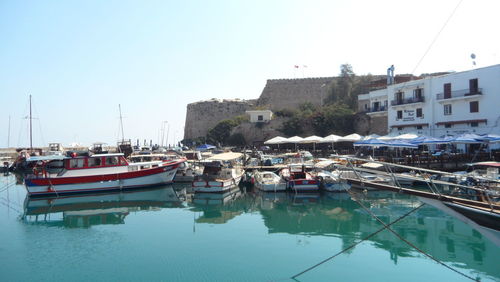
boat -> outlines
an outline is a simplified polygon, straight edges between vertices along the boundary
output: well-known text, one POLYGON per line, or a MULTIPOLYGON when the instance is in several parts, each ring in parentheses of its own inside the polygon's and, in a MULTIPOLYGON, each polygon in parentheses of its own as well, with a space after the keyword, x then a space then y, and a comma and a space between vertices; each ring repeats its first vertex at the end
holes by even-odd
POLYGON ((256 171, 253 176, 254 178, 254 186, 260 190, 267 192, 274 192, 285 191, 287 187, 287 182, 282 178, 273 172, 267 171, 256 171))
POLYGON ((346 192, 351 188, 351 184, 350 184, 346 181, 341 179, 336 175, 330 172, 326 171, 322 171, 317 173, 316 174, 320 182, 320 188, 328 192, 346 192))
POLYGON ((192 183, 192 186, 195 193, 223 193, 233 189, 238 188, 238 185, 244 173, 244 171, 241 165, 241 159, 243 154, 239 153, 229 152, 215 155, 207 159, 203 164, 204 167, 203 174, 195 177, 192 183))
POLYGON ((172 183, 176 172, 178 168, 186 159, 181 159, 159 162, 146 162, 129 164, 122 153, 85 155, 81 156, 74 153, 71 157, 65 156, 46 156, 46 161, 43 156, 38 157, 32 174, 24 176, 24 180, 29 196, 33 197, 38 196, 56 196, 70 194, 109 191, 116 190, 135 189, 172 183), (52 173, 46 169, 50 161, 60 161, 61 159, 65 166, 57 173, 52 173))
POLYGON ((281 170, 280 174, 287 182, 287 186, 291 191, 296 192, 315 192, 319 191, 319 181, 310 173, 306 169, 306 165, 302 163, 292 163, 294 164, 289 164, 287 168, 281 170))
POLYGON ((175 183, 191 183, 197 176, 202 175, 203 171, 203 169, 199 166, 192 162, 187 161, 180 165, 180 166, 176 173, 174 180, 175 183))

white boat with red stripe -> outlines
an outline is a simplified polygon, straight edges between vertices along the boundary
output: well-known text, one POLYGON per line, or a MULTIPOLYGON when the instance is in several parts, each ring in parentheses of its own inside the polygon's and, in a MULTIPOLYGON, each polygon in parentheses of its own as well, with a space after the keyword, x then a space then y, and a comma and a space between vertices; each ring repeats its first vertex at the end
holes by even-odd
POLYGON ((306 164, 289 164, 287 168, 283 169, 279 174, 287 181, 288 187, 291 191, 296 192, 319 192, 319 186, 320 182, 306 170, 306 164))
MULTIPOLYGON (((34 173, 24 177, 25 185, 30 196, 56 196, 66 194, 71 194, 142 188, 172 183, 178 168, 187 159, 181 159, 165 161, 159 161, 135 163, 129 164, 121 152, 116 154, 97 154, 90 156, 74 156, 70 157, 60 156, 59 160, 63 160, 64 165, 57 173, 46 171, 46 165, 50 163, 43 159, 43 157, 38 157, 37 164, 34 169, 34 173)), ((54 157, 50 158, 53 162, 54 157)))

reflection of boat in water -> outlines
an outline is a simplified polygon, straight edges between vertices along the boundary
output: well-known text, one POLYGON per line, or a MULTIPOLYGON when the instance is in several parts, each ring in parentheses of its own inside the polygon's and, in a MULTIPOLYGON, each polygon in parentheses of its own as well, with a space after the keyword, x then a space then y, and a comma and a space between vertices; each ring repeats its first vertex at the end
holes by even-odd
POLYGON ((199 192, 194 194, 193 198, 193 202, 194 204, 205 205, 223 205, 241 196, 241 192, 238 188, 226 192, 224 193, 203 193, 199 192))
POLYGON ((172 186, 165 186, 161 188, 155 188, 137 191, 118 192, 106 194, 89 194, 74 196, 47 198, 34 198, 26 197, 24 205, 24 213, 23 218, 25 222, 32 223, 45 223, 57 225, 62 225, 70 227, 87 227, 92 225, 105 224, 120 224, 124 223, 124 219, 129 213, 134 211, 151 210, 168 207, 182 207, 182 202, 179 198, 179 193, 174 190, 172 186))
POLYGON ((477 221, 469 217, 465 214, 456 208, 448 205, 451 204, 437 200, 422 197, 418 197, 420 201, 430 205, 448 214, 466 223, 471 226, 483 235, 488 238, 498 246, 500 246, 500 231, 492 229, 487 226, 483 226, 482 221, 477 221))

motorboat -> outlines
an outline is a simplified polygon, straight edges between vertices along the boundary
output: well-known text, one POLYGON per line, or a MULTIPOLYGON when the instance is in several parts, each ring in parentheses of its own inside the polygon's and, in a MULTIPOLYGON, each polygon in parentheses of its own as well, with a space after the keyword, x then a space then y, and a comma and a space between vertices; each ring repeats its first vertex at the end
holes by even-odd
POLYGON ((188 161, 187 161, 180 165, 180 166, 175 176, 174 181, 176 183, 191 183, 195 178, 195 177, 203 174, 203 169, 198 165, 192 162, 188 161))
POLYGON ((316 173, 316 177, 317 177, 320 183, 320 188, 328 192, 346 192, 351 188, 351 184, 350 184, 345 180, 340 179, 336 174, 326 171, 321 171, 316 173))
POLYGON ((257 171, 253 174, 254 180, 254 184, 256 188, 265 192, 274 192, 285 191, 287 187, 287 182, 282 178, 273 172, 267 171, 257 171))
POLYGON ((314 192, 319 191, 319 182, 311 173, 306 170, 306 165, 302 163, 295 163, 293 164, 289 164, 287 168, 281 170, 280 174, 287 182, 287 186, 291 191, 296 192, 314 192))
POLYGON ((65 156, 46 156, 46 160, 42 155, 36 159, 36 164, 33 169, 33 174, 25 175, 24 180, 29 196, 57 196, 65 194, 71 194, 130 189, 135 189, 172 183, 176 172, 179 166, 187 160, 181 159, 167 161, 153 162, 129 163, 124 157, 123 153, 114 153, 112 154, 101 154, 87 155, 80 156, 73 153, 71 157, 65 156), (63 161, 64 165, 59 172, 53 173, 47 170, 48 165, 52 161, 59 161, 63 161))
POLYGON ((241 165, 241 161, 243 154, 239 153, 230 152, 226 153, 217 154, 207 159, 203 164, 204 168, 202 174, 195 177, 192 183, 192 186, 195 193, 223 193, 235 188, 238 188, 238 185, 242 178, 244 171, 241 165))

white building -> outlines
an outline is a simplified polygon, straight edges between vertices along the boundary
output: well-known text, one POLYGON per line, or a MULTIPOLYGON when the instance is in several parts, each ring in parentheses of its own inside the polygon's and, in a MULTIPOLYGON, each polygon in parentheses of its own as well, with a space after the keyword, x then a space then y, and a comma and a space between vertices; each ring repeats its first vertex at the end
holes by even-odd
POLYGON ((252 111, 246 111, 246 112, 250 117, 250 122, 254 123, 265 122, 269 122, 272 118, 272 111, 268 110, 254 110, 252 111))
POLYGON ((467 133, 483 134, 488 133, 500 134, 500 65, 492 66, 438 76, 434 76, 402 83, 390 85, 385 89, 375 91, 359 96, 360 108, 370 100, 366 113, 374 114, 373 109, 378 109, 376 102, 384 100, 384 92, 389 101, 387 109, 388 131, 395 134, 412 133, 437 137, 467 133))

